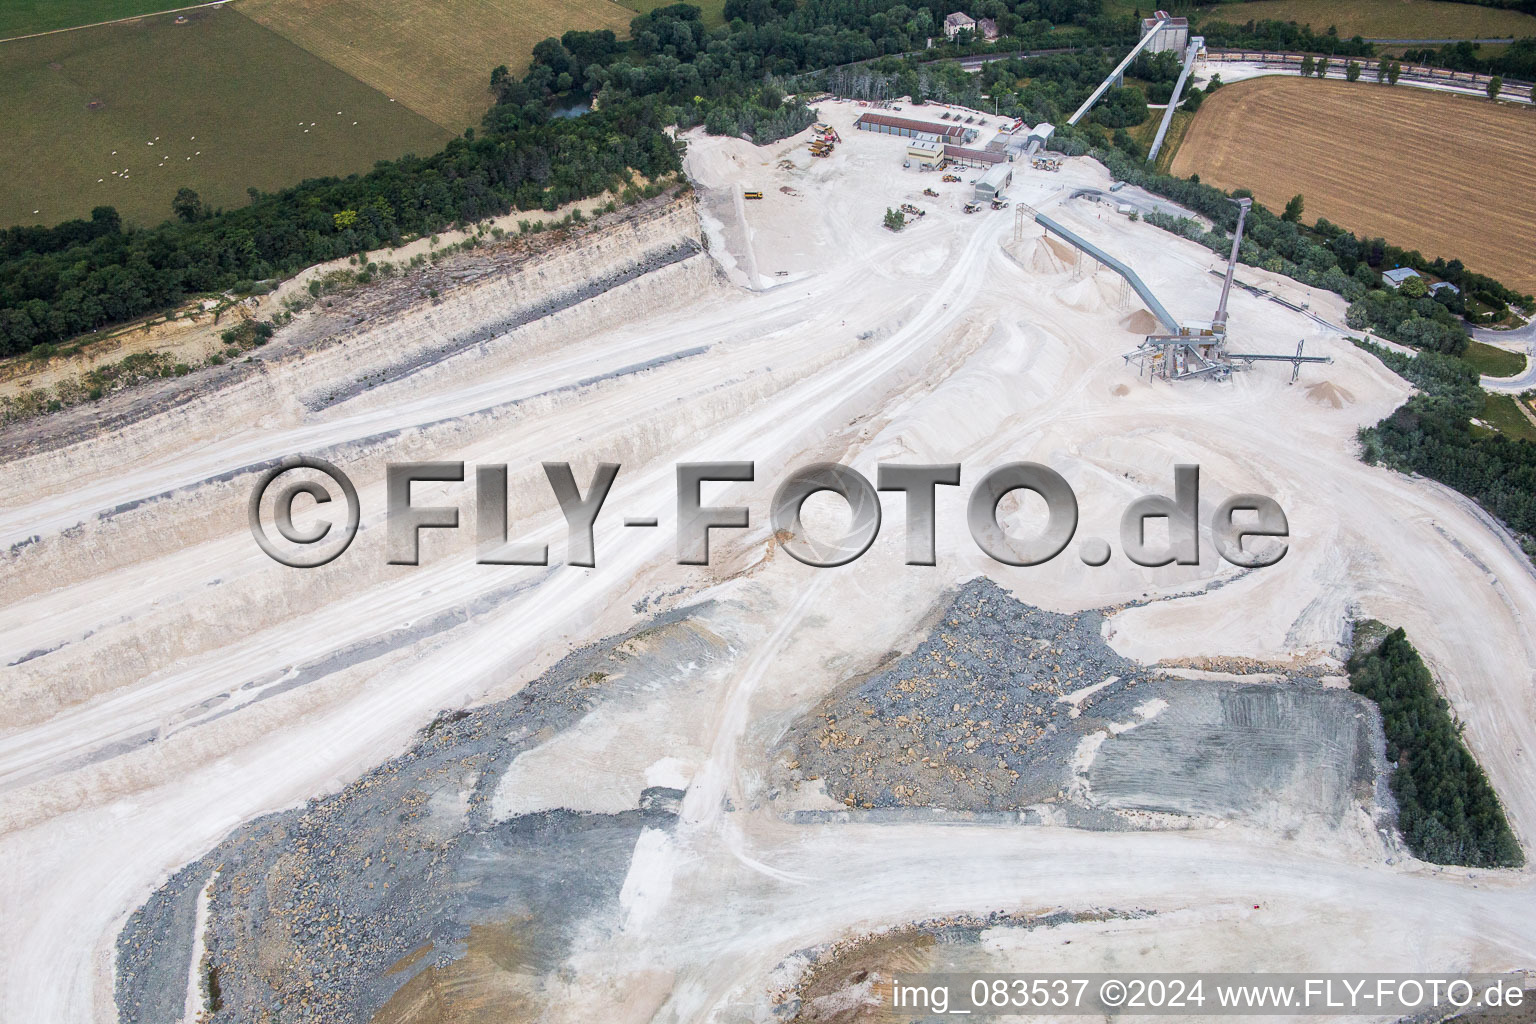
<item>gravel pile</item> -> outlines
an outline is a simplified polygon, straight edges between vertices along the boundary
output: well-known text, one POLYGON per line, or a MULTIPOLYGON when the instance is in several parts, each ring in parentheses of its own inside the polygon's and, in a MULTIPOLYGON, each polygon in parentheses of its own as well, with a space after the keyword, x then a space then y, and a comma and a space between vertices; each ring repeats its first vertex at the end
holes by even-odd
POLYGON ((212 874, 205 957, 198 968, 212 1012, 208 1024, 293 1021, 364 1022, 419 971, 462 958, 473 926, 516 929, 517 969, 537 974, 560 963, 578 929, 611 927, 617 922, 617 899, 640 831, 672 827, 682 793, 658 787, 645 791, 635 809, 611 815, 554 810, 493 822, 489 809, 497 784, 511 759, 574 723, 603 701, 654 696, 650 688, 681 661, 705 662, 712 653, 684 620, 695 608, 660 615, 645 627, 575 652, 509 700, 479 708, 441 714, 407 752, 380 765, 336 795, 245 825, 205 857, 177 873, 132 916, 118 940, 117 998, 122 1024, 180 1019, 191 962, 197 896, 212 874))
POLYGON ((827 792, 850 807, 936 806, 971 811, 1017 808, 1055 796, 1062 785, 1071 753, 1088 720, 1073 714, 1146 679, 1145 669, 1112 651, 1101 637, 1102 616, 1096 610, 1065 616, 1018 602, 990 580, 979 578, 963 586, 928 637, 913 651, 880 672, 832 696, 793 730, 788 750, 791 768, 803 778, 825 778, 827 792), (1113 680, 1074 704, 1062 697, 1113 680))

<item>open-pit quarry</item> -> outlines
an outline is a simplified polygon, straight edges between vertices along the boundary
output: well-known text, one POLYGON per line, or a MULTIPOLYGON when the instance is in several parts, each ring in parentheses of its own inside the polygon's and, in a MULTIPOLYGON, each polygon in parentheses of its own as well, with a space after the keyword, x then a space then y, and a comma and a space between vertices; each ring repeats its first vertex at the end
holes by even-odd
MULTIPOLYGON (((1536 965, 1536 893, 1529 871, 1445 868, 1416 861, 1397 836, 1380 715, 1344 675, 1356 620, 1402 625, 1432 669, 1523 843, 1536 834, 1535 575, 1520 547, 1481 510, 1448 488, 1360 463, 1354 436, 1405 401, 1410 387, 1346 338, 1342 299, 1247 266, 1238 275, 1304 311, 1239 288, 1230 299, 1234 349, 1331 355, 1331 365, 1260 364, 1223 382, 1150 383, 1122 360, 1147 332, 1147 313, 1116 277, 1009 209, 965 214, 974 186, 902 166, 907 139, 855 131, 856 104, 825 102, 819 114, 843 136, 832 157, 813 160, 800 137, 766 146, 690 133, 684 188, 529 243, 498 240, 312 306, 246 359, 5 428, 0 445, 0 1020, 57 1024, 213 1022, 727 1022, 892 1020, 880 987, 898 970, 1510 971, 1536 965), (862 557, 832 569, 798 563, 768 520, 773 491, 797 466, 842 462, 875 481, 880 463, 962 464, 961 486, 937 488, 935 566, 906 565, 906 503, 886 493, 880 535, 862 557), (334 462, 357 484, 362 528, 342 556, 316 569, 279 565, 254 542, 246 508, 260 475, 295 453, 334 462), (988 470, 1016 460, 1047 464, 1069 481, 1081 510, 1076 539, 1058 558, 1026 569, 993 561, 965 528, 969 490, 988 470), (508 466, 507 536, 549 548, 549 566, 477 563, 474 480, 416 484, 413 504, 459 506, 461 529, 422 530, 419 566, 388 562, 385 465, 426 460, 508 466), (1200 564, 1143 568, 1119 551, 1121 512, 1143 494, 1172 494, 1175 464, 1200 465, 1200 564), (749 527, 711 531, 709 565, 678 564, 676 464, 751 460, 753 481, 705 485, 705 505, 749 507, 749 527), (1286 557, 1256 570, 1219 560, 1208 532, 1211 511, 1239 492, 1273 496, 1290 522, 1286 557), (595 525, 595 567, 577 567, 542 462, 570 462, 582 489, 603 462, 622 465, 595 525), (881 218, 904 202, 927 212, 896 233, 881 218), (1110 539, 1107 565, 1079 556, 1083 538, 1110 539)), ((1131 264, 1179 318, 1210 316, 1220 285, 1212 252, 1075 193, 1111 185, 1102 165, 1075 157, 1057 174, 1018 167, 1008 194, 1131 264)), ((836 536, 848 506, 822 493, 803 509, 808 534, 836 536)), ((1009 533, 1039 531, 1043 505, 1015 491, 999 507, 1009 533)))

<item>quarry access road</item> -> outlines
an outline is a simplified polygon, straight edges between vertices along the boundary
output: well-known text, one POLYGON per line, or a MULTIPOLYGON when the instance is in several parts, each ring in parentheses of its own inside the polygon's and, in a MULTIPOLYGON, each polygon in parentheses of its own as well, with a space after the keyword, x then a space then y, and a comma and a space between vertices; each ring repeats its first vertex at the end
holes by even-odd
POLYGON ((1518 394, 1536 387, 1536 318, 1521 327, 1511 330, 1501 331, 1482 328, 1473 328, 1471 333, 1476 340, 1512 351, 1522 352, 1526 357, 1525 371, 1514 377, 1500 377, 1482 376, 1481 385, 1489 391, 1518 394))

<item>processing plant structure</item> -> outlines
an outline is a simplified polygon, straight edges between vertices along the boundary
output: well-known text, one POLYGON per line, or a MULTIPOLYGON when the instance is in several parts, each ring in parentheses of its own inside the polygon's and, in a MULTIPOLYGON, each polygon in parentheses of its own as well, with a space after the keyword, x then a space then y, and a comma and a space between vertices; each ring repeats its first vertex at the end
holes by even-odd
POLYGON ((1148 307, 1164 330, 1146 337, 1138 348, 1124 356, 1128 364, 1134 362, 1141 374, 1162 380, 1225 379, 1235 370, 1243 370, 1260 361, 1280 361, 1293 363, 1292 382, 1296 380, 1302 363, 1332 363, 1331 357, 1303 355, 1303 341, 1294 355, 1231 352, 1228 347, 1228 301, 1235 274, 1246 217, 1253 202, 1248 198, 1231 200, 1240 208, 1217 310, 1210 321, 1178 321, 1132 268, 1041 212, 1034 215, 1037 223, 1120 275, 1148 307))

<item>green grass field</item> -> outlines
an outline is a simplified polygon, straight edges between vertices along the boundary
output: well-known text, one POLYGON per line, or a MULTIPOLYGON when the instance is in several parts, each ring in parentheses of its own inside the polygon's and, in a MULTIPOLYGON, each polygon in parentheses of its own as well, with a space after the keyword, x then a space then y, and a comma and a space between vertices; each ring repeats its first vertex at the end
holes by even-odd
POLYGON ((148 14, 191 5, 198 0, 5 0, 0 5, 0 40, 28 34, 45 32, 148 14))
POLYGON ((1515 397, 1503 394, 1490 394, 1487 398, 1481 419, 1507 436, 1536 443, 1536 428, 1517 407, 1515 397))
POLYGON ((271 191, 309 177, 365 171, 376 161, 411 152, 436 152, 448 138, 448 132, 227 7, 190 12, 184 25, 166 16, 0 44, 0 177, 0 225, 53 223, 87 214, 97 205, 115 205, 126 219, 144 225, 170 217, 170 201, 179 187, 191 187, 214 207, 245 204, 248 186, 271 191))
POLYGON ((1227 3, 1201 7, 1195 16, 1196 23, 1219 20, 1240 25, 1250 20, 1294 21, 1309 25, 1317 33, 1335 25, 1339 36, 1347 38, 1357 34, 1369 38, 1446 39, 1498 38, 1536 35, 1536 16, 1510 10, 1439 0, 1255 0, 1251 2, 1227 3))
POLYGON ((1526 357, 1522 354, 1509 351, 1476 341, 1472 341, 1468 350, 1462 358, 1473 365, 1480 374, 1497 377, 1512 377, 1522 372, 1526 364, 1526 357))

